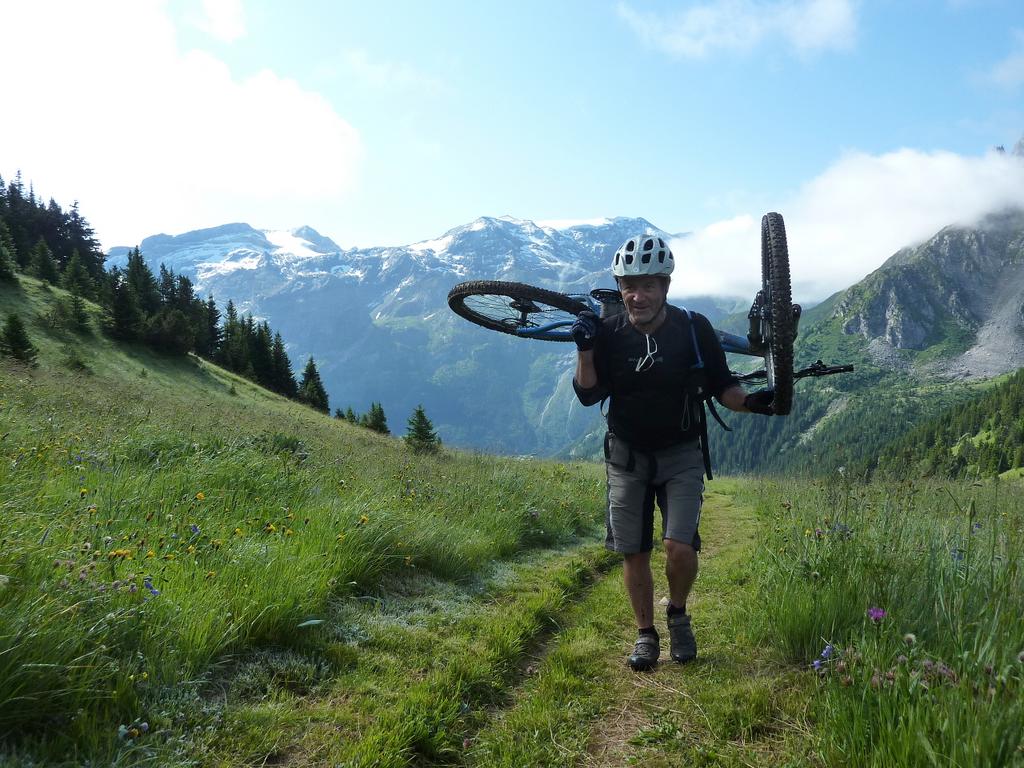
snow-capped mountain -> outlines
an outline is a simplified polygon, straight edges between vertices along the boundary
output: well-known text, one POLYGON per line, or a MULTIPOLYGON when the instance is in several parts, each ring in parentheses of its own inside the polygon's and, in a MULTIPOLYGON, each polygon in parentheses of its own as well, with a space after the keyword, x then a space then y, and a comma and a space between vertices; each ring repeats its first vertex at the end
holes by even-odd
MULTIPOLYGON (((281 331, 296 368, 311 354, 315 357, 333 406, 365 411, 372 400, 382 402, 397 431, 416 404, 423 404, 444 439, 455 444, 505 452, 557 452, 576 442, 598 417, 576 405, 570 385, 572 354, 568 345, 544 344, 508 337, 475 327, 448 311, 446 296, 453 285, 466 280, 520 281, 559 291, 580 292, 613 285, 609 267, 615 249, 629 237, 644 231, 666 238, 677 237, 640 218, 618 217, 558 228, 505 216, 482 217, 433 239, 404 246, 344 249, 308 226, 288 231, 261 230, 239 223, 172 236, 162 234, 144 239, 139 248, 154 271, 162 265, 195 281, 200 295, 212 294, 222 308, 230 298, 241 312, 251 312, 281 331)), ((124 265, 128 248, 117 248, 109 253, 108 266, 124 265)), ((713 301, 688 301, 687 305, 713 316, 717 310, 713 301)))

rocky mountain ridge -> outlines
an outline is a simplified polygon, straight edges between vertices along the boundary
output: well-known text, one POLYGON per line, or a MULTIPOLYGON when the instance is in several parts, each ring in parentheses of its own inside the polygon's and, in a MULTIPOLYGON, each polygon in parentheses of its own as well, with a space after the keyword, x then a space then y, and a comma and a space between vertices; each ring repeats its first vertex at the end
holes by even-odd
POLYGON ((947 226, 923 244, 897 252, 877 270, 841 294, 831 315, 841 321, 844 333, 858 335, 871 342, 874 358, 895 367, 907 358, 891 354, 895 350, 923 351, 945 344, 941 372, 954 377, 987 378, 1024 367, 1024 208, 992 214, 973 227, 947 226))

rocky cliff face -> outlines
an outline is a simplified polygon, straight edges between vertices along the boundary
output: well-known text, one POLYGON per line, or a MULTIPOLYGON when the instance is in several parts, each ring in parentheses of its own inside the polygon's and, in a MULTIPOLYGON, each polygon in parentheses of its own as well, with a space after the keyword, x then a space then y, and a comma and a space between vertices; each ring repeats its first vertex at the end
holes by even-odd
POLYGON ((953 375, 981 378, 1024 367, 1024 210, 1012 210, 987 217, 975 227, 947 227, 923 244, 897 252, 883 266, 844 293, 834 307, 833 317, 840 319, 844 333, 858 335, 871 342, 874 348, 918 351, 933 350, 944 360, 943 368, 953 375))

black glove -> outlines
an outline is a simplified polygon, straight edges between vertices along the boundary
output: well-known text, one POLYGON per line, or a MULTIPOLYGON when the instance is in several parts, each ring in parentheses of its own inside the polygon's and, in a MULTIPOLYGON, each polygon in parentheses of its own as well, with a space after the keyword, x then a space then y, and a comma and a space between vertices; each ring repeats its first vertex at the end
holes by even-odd
POLYGON ((773 415, 774 412, 772 406, 774 398, 774 391, 766 389, 748 393, 744 401, 744 406, 751 412, 763 415, 773 415))
POLYGON ((597 315, 593 312, 589 310, 584 310, 578 314, 571 328, 571 335, 579 351, 587 351, 593 349, 596 338, 600 332, 601 324, 597 315))

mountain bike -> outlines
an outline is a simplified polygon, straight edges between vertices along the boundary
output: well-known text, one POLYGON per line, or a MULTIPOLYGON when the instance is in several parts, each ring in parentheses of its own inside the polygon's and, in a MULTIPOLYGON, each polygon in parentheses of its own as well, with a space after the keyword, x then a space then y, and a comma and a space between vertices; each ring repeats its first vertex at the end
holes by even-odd
MULTIPOLYGON (((763 358, 764 368, 747 373, 733 373, 739 381, 751 383, 763 382, 774 391, 773 410, 776 415, 786 415, 791 411, 795 379, 817 377, 852 371, 853 365, 828 366, 820 360, 798 371, 793 371, 793 345, 802 311, 800 305, 792 303, 788 247, 783 217, 771 211, 761 219, 761 289, 757 292, 747 316, 749 328, 745 337, 715 328, 716 334, 725 352, 763 358)), ((560 342, 572 341, 571 326, 579 312, 589 309, 603 318, 625 310, 621 296, 616 289, 596 288, 585 294, 566 294, 521 283, 497 281, 471 281, 458 284, 448 293, 448 304, 456 314, 482 327, 524 338, 560 342)))

